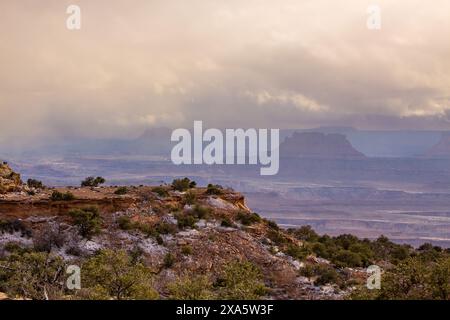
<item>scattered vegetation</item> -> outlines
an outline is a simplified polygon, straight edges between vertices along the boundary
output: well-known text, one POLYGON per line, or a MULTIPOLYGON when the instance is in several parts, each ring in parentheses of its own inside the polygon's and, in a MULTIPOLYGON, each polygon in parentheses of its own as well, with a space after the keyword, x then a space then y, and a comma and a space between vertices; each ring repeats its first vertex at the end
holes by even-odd
MULTIPOLYGON (((225 192, 221 186, 210 184, 205 192, 201 189, 193 190, 195 182, 185 178, 174 180, 173 186, 162 186, 151 189, 161 197, 167 197, 171 189, 184 192, 183 197, 175 196, 165 201, 155 198, 154 194, 144 191, 154 214, 150 217, 131 210, 116 219, 116 226, 123 230, 137 231, 130 239, 142 239, 140 232, 162 245, 167 238, 166 254, 162 257, 158 255, 156 265, 148 250, 144 253, 138 242, 127 244, 128 251, 108 249, 88 254, 78 236, 68 239, 74 228, 66 225, 66 217, 57 217, 61 221, 50 219, 45 225, 28 221, 0 219, 0 234, 21 232, 21 236, 33 238, 24 245, 24 239, 11 241, 0 247, 0 292, 5 292, 11 297, 35 299, 157 299, 158 295, 153 286, 153 274, 167 268, 172 268, 176 262, 188 262, 195 259, 186 257, 195 253, 195 258, 203 259, 203 252, 197 252, 199 242, 194 238, 186 242, 173 241, 163 235, 176 234, 180 229, 197 228, 205 244, 220 248, 225 235, 239 234, 246 231, 257 241, 263 242, 268 253, 284 257, 281 252, 302 263, 297 275, 294 268, 286 274, 306 276, 317 286, 331 285, 335 288, 348 289, 348 299, 450 299, 450 250, 427 244, 415 249, 410 246, 397 244, 382 236, 375 240, 361 239, 349 234, 337 236, 319 235, 309 226, 286 230, 282 229, 274 222, 261 218, 258 214, 245 211, 227 211, 223 208, 210 206, 203 202, 204 194, 219 195, 225 192), (69 292, 65 285, 65 267, 73 262, 54 255, 61 248, 82 267, 82 290, 69 292), (366 290, 364 268, 375 263, 382 267, 382 290, 366 290), (236 223, 255 227, 228 233, 218 230, 205 229, 207 233, 197 224, 201 219, 218 221, 222 227, 236 227, 236 223), (170 221, 168 213, 174 213, 176 224, 170 221)), ((263 276, 258 255, 248 256, 253 262, 229 259, 246 259, 244 255, 228 256, 220 255, 214 258, 214 270, 203 275, 191 275, 190 265, 180 276, 178 265, 170 271, 175 274, 175 281, 167 285, 166 278, 162 283, 164 296, 173 299, 259 299, 271 292, 269 298, 276 297, 265 285, 272 286, 280 276, 265 271, 263 276)), ((70 210, 68 214, 82 237, 89 239, 100 232, 102 225, 110 220, 106 217, 103 222, 98 207, 88 207, 70 210)), ((51 197, 53 201, 73 200, 74 196, 69 192, 64 193, 54 190, 51 197)), ((118 187, 113 193, 120 195, 129 192, 128 187, 118 187)), ((30 181, 26 183, 38 189, 39 181, 30 181)), ((87 183, 94 187, 96 181, 87 183)), ((118 230, 111 228, 111 234, 118 230)))
POLYGON ((107 249, 99 251, 96 255, 86 261, 83 265, 82 289, 79 295, 87 299, 104 300, 116 299, 117 300, 127 300, 132 299, 145 300, 158 299, 158 294, 153 288, 151 270, 140 262, 135 261, 135 259, 125 251, 121 250, 116 251, 107 249))
POLYGON ((126 216, 121 216, 116 221, 120 229, 125 230, 138 230, 150 237, 153 237, 157 240, 159 244, 162 244, 161 234, 173 234, 177 232, 177 227, 173 224, 165 222, 159 222, 153 225, 151 224, 139 222, 140 221, 133 222, 130 217, 126 216))
POLYGON ((44 252, 33 252, 23 251, 21 252, 14 252, 7 257, 6 260, 0 261, 2 268, 0 268, 0 291, 5 292, 12 297, 24 298, 38 300, 59 299, 63 296, 64 290, 65 264, 61 257, 44 252))
POLYGON ((352 235, 346 234, 340 235, 336 237, 331 237, 327 235, 319 236, 309 225, 298 229, 292 229, 287 231, 298 239, 305 242, 305 249, 309 253, 328 260, 339 268, 352 267, 367 267, 372 264, 376 264, 379 261, 387 261, 396 264, 408 258, 414 251, 411 246, 395 244, 383 236, 373 241, 366 239, 360 239, 352 235))
POLYGON ((422 254, 404 260, 390 270, 388 270, 382 275, 381 286, 381 290, 368 290, 365 286, 361 286, 350 295, 350 299, 403 300, 412 300, 423 299, 428 300, 432 299, 443 300, 450 300, 450 258, 441 251, 438 259, 430 261, 424 258, 422 254))
POLYGON ((225 299, 226 300, 254 300, 259 299, 266 294, 267 290, 262 280, 262 275, 257 267, 249 262, 232 261, 223 266, 220 277, 213 283, 209 277, 204 275, 200 276, 187 276, 179 278, 174 282, 168 285, 168 289, 170 294, 169 299, 186 300, 225 299))

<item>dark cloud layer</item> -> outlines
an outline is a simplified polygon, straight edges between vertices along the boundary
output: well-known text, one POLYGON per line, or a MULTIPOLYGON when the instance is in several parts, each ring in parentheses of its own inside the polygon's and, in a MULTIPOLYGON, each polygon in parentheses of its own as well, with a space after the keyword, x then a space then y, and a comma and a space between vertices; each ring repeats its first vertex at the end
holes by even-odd
POLYGON ((358 0, 346 1, 345 7, 338 1, 256 1, 220 0, 164 1, 104 1, 13 0, 0 2, 0 112, 2 119, 0 142, 13 138, 24 141, 51 136, 86 136, 99 137, 136 136, 147 127, 170 126, 191 126, 193 120, 204 120, 208 126, 296 128, 336 125, 375 129, 449 129, 450 91, 450 3, 446 0, 437 0, 431 3, 417 0, 379 1, 382 12, 382 28, 378 31, 369 31, 366 26, 368 1, 358 0), (65 25, 66 9, 69 4, 79 4, 82 14, 82 28, 78 31, 68 31, 65 25))

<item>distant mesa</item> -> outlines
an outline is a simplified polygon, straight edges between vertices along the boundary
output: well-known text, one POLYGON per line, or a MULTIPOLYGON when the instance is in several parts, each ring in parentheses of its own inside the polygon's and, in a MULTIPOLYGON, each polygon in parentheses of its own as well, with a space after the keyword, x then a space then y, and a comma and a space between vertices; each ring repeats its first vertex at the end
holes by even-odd
POLYGON ((171 147, 170 140, 172 130, 168 128, 160 127, 162 128, 150 128, 145 131, 141 136, 136 139, 127 142, 125 148, 129 151, 136 154, 166 155, 170 154, 171 147))
POLYGON ((280 146, 280 153, 281 157, 315 158, 338 159, 363 159, 367 157, 364 154, 356 150, 343 134, 327 134, 315 132, 302 132, 304 133, 295 132, 291 137, 287 137, 280 146))
POLYGON ((171 134, 172 130, 168 128, 162 127, 159 127, 155 128, 150 128, 146 129, 143 133, 138 139, 139 140, 157 139, 166 141, 168 137, 170 139, 171 134))
POLYGON ((421 156, 428 158, 450 159, 450 133, 443 133, 439 142, 433 146, 421 156))

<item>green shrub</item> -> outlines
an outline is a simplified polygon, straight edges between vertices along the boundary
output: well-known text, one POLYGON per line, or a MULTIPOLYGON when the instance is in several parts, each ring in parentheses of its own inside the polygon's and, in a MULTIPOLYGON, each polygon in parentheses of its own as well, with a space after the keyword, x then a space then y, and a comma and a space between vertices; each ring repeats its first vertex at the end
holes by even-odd
POLYGON ((166 268, 168 268, 172 267, 175 262, 175 256, 170 252, 166 254, 164 258, 164 267, 166 268))
POLYGON ((159 196, 161 197, 165 197, 169 196, 169 194, 165 187, 159 186, 157 187, 155 187, 151 190, 154 192, 159 196))
POLYGON ((186 245, 182 246, 181 250, 182 254, 187 255, 191 255, 193 252, 193 250, 191 246, 189 245, 186 245))
POLYGON ((300 260, 304 260, 302 259, 306 258, 309 253, 309 251, 305 248, 298 246, 299 245, 289 244, 284 252, 284 253, 290 256, 295 259, 300 260))
POLYGON ((160 234, 157 234, 155 237, 155 239, 158 245, 163 245, 164 243, 164 241, 160 234))
POLYGON ((183 202, 188 205, 192 205, 196 203, 197 201, 197 197, 195 193, 190 191, 188 191, 184 196, 183 202))
POLYGON ((302 276, 309 278, 315 276, 315 270, 314 265, 308 263, 304 265, 304 267, 299 270, 299 274, 302 276))
POLYGON ((286 243, 287 241, 286 237, 279 231, 271 230, 269 230, 267 234, 267 237, 273 242, 277 245, 281 245, 286 243))
POLYGON ((274 230, 278 230, 280 229, 276 222, 275 222, 271 220, 264 219, 264 220, 268 227, 274 230))
POLYGON ((175 215, 175 217, 177 220, 177 224, 180 229, 193 228, 194 228, 196 223, 198 220, 196 217, 189 213, 185 213, 181 212, 175 215))
POLYGON ((239 211, 237 215, 237 220, 240 220, 242 224, 247 226, 252 225, 252 224, 261 222, 262 219, 261 218, 257 213, 250 213, 243 211, 239 211))
POLYGON ((97 187, 101 184, 103 184, 107 181, 102 177, 95 177, 89 176, 91 177, 88 177, 84 180, 81 182, 81 186, 84 187, 97 187))
POLYGON ((64 193, 62 193, 60 192, 56 190, 52 192, 50 199, 53 201, 71 201, 75 199, 75 197, 72 193, 68 191, 64 193))
POLYGON ((266 289, 262 279, 262 275, 260 271, 256 266, 249 262, 241 262, 236 261, 225 264, 221 275, 217 281, 215 286, 219 287, 219 298, 229 300, 255 300, 260 298, 266 293, 266 289))
POLYGON ((176 225, 175 225, 171 223, 164 222, 160 222, 156 224, 155 229, 157 233, 162 234, 174 234, 178 231, 176 225))
POLYGON ((211 214, 212 210, 211 208, 199 205, 195 205, 192 210, 192 214, 199 219, 208 219, 211 214))
POLYGON ((69 215, 72 217, 74 224, 78 227, 80 235, 88 239, 100 232, 101 220, 99 211, 97 207, 86 207, 88 208, 76 209, 69 211, 69 215))
POLYGON ((298 228, 288 230, 298 239, 304 241, 314 242, 318 240, 319 239, 319 235, 313 230, 311 226, 307 225, 306 226, 302 226, 298 228))
POLYGON ((115 190, 114 194, 119 195, 124 195, 128 193, 128 188, 126 187, 119 187, 119 188, 115 190))
POLYGON ((336 270, 332 267, 328 265, 322 264, 316 264, 314 265, 309 263, 299 270, 300 275, 310 278, 315 277, 317 278, 314 282, 315 285, 323 285, 331 283, 340 284, 342 280, 336 270))
POLYGON ((3 249, 7 252, 11 253, 15 253, 21 255, 23 254, 31 251, 30 249, 22 247, 22 246, 20 243, 12 241, 8 241, 4 246, 3 249))
POLYGON ((231 219, 228 217, 224 217, 221 222, 221 226, 224 227, 233 227, 235 226, 231 219))
POLYGON ((333 267, 320 265, 316 268, 315 273, 319 277, 314 281, 315 285, 325 285, 330 283, 334 283, 338 284, 340 283, 340 279, 339 275, 333 267))
POLYGON ((156 229, 153 225, 146 223, 137 222, 133 224, 133 228, 138 230, 145 234, 148 237, 155 237, 159 234, 156 230, 156 229))
POLYGON ((450 300, 450 258, 444 254, 436 261, 423 260, 419 256, 406 259, 384 273, 382 279, 382 285, 380 290, 368 290, 364 285, 351 293, 350 299, 366 299, 389 300, 431 300, 433 299, 450 300))
POLYGON ((356 253, 352 252, 348 250, 341 250, 332 258, 332 262, 337 265, 335 266, 342 267, 362 267, 363 265, 362 259, 360 255, 356 253))
POLYGON ((175 300, 208 300, 214 298, 212 283, 207 276, 186 276, 178 279, 174 282, 168 285, 169 298, 175 300))
POLYGON ((163 222, 158 222, 157 224, 153 225, 145 223, 136 222, 132 222, 128 216, 122 216, 117 219, 118 226, 123 230, 131 230, 135 229, 140 231, 149 237, 154 237, 158 244, 162 244, 163 240, 160 234, 173 234, 177 232, 177 228, 174 224, 163 222))
POLYGON ((63 299, 65 284, 65 273, 60 271, 65 269, 65 264, 62 258, 45 252, 36 252, 16 251, 8 256, 7 260, 0 263, 4 267, 0 269, 0 291, 6 292, 10 297, 19 297, 23 299, 41 300, 52 299, 63 299))
POLYGON ((182 192, 187 190, 191 188, 195 188, 196 186, 196 182, 194 181, 192 181, 188 178, 186 177, 182 179, 174 179, 172 183, 172 188, 175 190, 182 192))
POLYGON ((130 299, 137 300, 158 299, 158 293, 153 289, 152 282, 152 275, 151 270, 136 260, 126 252, 122 250, 117 251, 106 249, 108 250, 102 250, 85 262, 82 267, 83 272, 82 277, 82 290, 80 293, 83 298, 92 299, 96 300, 100 299, 111 300, 109 299, 126 300, 130 299))
POLYGON ((41 189, 45 187, 44 186, 42 182, 38 180, 32 179, 28 179, 27 182, 27 186, 31 188, 41 189))
POLYGON ((215 184, 208 184, 206 192, 206 194, 211 195, 219 195, 223 194, 223 187, 221 185, 215 184))
POLYGON ((132 222, 130 217, 126 216, 120 216, 117 220, 117 222, 119 226, 120 229, 125 230, 130 230, 134 228, 134 226, 133 222, 132 222))
POLYGON ((324 244, 319 242, 315 242, 310 245, 312 252, 316 254, 319 257, 326 259, 330 259, 332 255, 329 251, 333 249, 329 247, 328 247, 324 244))

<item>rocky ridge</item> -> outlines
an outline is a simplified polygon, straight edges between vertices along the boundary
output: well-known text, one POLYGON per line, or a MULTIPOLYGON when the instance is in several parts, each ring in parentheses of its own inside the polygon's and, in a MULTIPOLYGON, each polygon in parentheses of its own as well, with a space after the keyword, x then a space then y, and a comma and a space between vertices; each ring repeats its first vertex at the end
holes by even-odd
MULTIPOLYGON (((45 234, 58 233, 59 244, 50 246, 51 252, 69 262, 89 257, 102 249, 138 250, 142 254, 143 260, 155 275, 154 287, 162 298, 169 296, 168 287, 171 283, 184 276, 207 275, 212 279, 217 278, 225 265, 231 261, 249 261, 260 270, 268 290, 263 299, 340 299, 348 292, 331 283, 315 286, 313 280, 299 275, 304 263, 288 255, 284 249, 288 246, 302 247, 302 242, 254 213, 246 206, 244 196, 232 190, 222 189, 212 195, 207 188, 195 188, 182 192, 174 190, 171 186, 149 187, 151 186, 127 187, 127 194, 117 194, 118 187, 88 187, 44 188, 28 193, 13 191, 0 196, 0 226, 4 226, 0 233, 0 255, 8 255, 7 248, 13 244, 26 248, 35 248, 45 234), (71 210, 92 207, 98 207, 101 217, 101 232, 90 238, 84 238, 79 235, 69 214, 71 210), (52 194, 56 192, 73 194, 73 199, 65 201, 52 200, 52 194), (196 216, 187 226, 181 223, 185 218, 196 216), (169 254, 173 260, 169 267, 166 260, 169 254), (125 227, 123 221, 138 227, 125 227), (155 235, 154 230, 159 230, 155 235)), ((330 265, 328 261, 309 257, 311 263, 330 265)))

